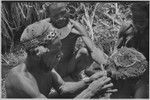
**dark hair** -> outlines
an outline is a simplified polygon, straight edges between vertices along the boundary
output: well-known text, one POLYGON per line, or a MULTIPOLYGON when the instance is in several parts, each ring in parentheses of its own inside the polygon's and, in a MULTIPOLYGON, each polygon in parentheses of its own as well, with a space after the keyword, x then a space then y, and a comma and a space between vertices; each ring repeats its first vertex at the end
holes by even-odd
POLYGON ((149 47, 148 49, 149 45, 149 2, 137 2, 139 3, 134 3, 131 8, 131 9, 133 16, 133 22, 135 26, 135 27, 137 30, 134 36, 131 40, 130 43, 132 46, 133 47, 139 51, 144 54, 144 55, 147 59, 149 62, 149 47))

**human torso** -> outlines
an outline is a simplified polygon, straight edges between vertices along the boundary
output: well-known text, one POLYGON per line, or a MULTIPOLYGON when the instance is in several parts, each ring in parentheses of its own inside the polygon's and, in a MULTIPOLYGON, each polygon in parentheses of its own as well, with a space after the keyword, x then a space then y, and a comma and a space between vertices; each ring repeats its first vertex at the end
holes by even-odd
POLYGON ((52 86, 51 81, 50 73, 40 74, 42 73, 37 74, 39 73, 33 73, 31 74, 26 68, 25 64, 22 64, 22 65, 15 67, 12 69, 11 70, 8 74, 7 78, 6 79, 6 89, 7 97, 10 98, 29 98, 33 96, 31 96, 33 92, 34 95, 35 93, 39 91, 41 93, 46 96, 47 96, 52 86), (31 93, 31 94, 27 94, 30 93, 31 93))
POLYGON ((66 37, 66 38, 62 40, 62 50, 63 56, 59 63, 56 67, 57 68, 55 68, 58 73, 59 73, 61 77, 63 77, 69 74, 73 71, 74 67, 73 69, 72 66, 68 66, 69 63, 72 59, 74 52, 73 54, 74 50, 75 44, 78 37, 79 36, 71 33, 66 37))

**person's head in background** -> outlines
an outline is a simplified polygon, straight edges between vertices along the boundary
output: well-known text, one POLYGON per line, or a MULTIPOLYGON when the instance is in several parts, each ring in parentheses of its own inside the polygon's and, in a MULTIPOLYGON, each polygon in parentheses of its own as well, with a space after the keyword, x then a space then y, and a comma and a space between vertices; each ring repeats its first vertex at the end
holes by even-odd
POLYGON ((53 4, 48 7, 49 13, 48 11, 50 19, 50 20, 53 26, 59 29, 65 27, 69 22, 69 14, 67 12, 67 8, 66 10, 67 3, 61 2, 57 3, 51 3, 53 4))
POLYGON ((136 2, 135 4, 134 2, 131 8, 132 14, 133 25, 134 24, 136 31, 134 36, 132 40, 131 41, 130 45, 142 53, 143 53, 147 60, 149 60, 149 2, 136 2))
POLYGON ((149 30, 148 25, 149 27, 149 6, 148 2, 136 2, 132 4, 131 9, 132 15, 132 19, 133 25, 123 27, 120 29, 119 40, 121 41, 118 41, 118 47, 116 48, 121 48, 123 46, 134 48, 140 52, 144 54, 144 55, 148 60, 148 54, 149 56, 148 51, 149 53, 148 47, 149 49, 148 45, 149 41, 149 35, 148 37, 149 30), (133 27, 130 27, 131 26, 133 27), (129 27, 131 28, 128 28, 129 27))

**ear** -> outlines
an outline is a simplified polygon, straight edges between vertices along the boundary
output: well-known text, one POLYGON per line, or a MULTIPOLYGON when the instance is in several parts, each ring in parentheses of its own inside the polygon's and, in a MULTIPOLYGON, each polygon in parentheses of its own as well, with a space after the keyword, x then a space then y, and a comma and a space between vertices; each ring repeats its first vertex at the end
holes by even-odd
POLYGON ((45 46, 39 46, 34 49, 36 53, 37 57, 38 56, 47 52, 49 52, 49 49, 44 47, 45 46))

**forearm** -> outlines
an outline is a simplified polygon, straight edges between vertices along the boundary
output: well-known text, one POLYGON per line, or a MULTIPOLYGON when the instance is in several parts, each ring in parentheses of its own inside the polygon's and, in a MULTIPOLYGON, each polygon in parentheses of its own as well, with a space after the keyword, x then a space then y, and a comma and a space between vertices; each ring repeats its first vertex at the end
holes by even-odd
POLYGON ((92 40, 88 37, 86 36, 82 36, 82 38, 83 40, 86 45, 87 46, 92 58, 95 62, 99 64, 103 64, 107 62, 107 56, 103 51, 96 47, 96 46, 92 40))
POLYGON ((95 45, 90 38, 86 35, 80 37, 82 38, 82 39, 85 44, 90 52, 95 52, 93 50, 97 47, 95 45))
POLYGON ((63 96, 64 94, 77 95, 78 94, 86 88, 87 88, 88 85, 83 81, 78 81, 80 82, 67 82, 63 85, 60 87, 61 93, 63 96))

